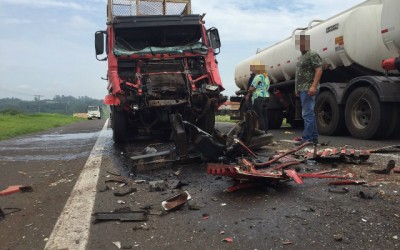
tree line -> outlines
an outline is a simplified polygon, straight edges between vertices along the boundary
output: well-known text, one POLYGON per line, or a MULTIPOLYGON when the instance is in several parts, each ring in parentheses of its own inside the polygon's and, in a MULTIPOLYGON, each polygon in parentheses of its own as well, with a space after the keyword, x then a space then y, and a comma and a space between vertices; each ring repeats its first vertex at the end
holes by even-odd
POLYGON ((36 113, 56 113, 60 114, 71 115, 74 113, 83 113, 87 112, 87 106, 99 106, 104 108, 103 100, 98 99, 94 99, 86 96, 76 98, 72 96, 57 95, 52 99, 41 99, 36 97, 33 101, 29 101, 23 100, 16 98, 8 98, 0 99, 0 113, 29 113, 27 114, 36 113))

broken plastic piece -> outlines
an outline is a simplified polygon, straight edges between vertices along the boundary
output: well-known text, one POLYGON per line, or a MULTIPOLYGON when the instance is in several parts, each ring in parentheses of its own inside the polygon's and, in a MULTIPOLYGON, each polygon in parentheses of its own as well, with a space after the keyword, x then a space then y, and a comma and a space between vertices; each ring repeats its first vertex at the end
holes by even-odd
POLYGON ((162 208, 166 211, 170 211, 178 209, 182 207, 187 201, 191 200, 191 198, 190 194, 186 191, 184 191, 184 192, 174 196, 166 200, 161 203, 162 208))
POLYGON ((33 190, 34 189, 30 186, 14 185, 15 186, 10 186, 4 190, 0 191, 0 196, 3 196, 12 194, 18 192, 32 192, 33 190))
POLYGON ((230 237, 226 237, 228 238, 225 238, 221 241, 229 243, 233 243, 233 239, 230 237))

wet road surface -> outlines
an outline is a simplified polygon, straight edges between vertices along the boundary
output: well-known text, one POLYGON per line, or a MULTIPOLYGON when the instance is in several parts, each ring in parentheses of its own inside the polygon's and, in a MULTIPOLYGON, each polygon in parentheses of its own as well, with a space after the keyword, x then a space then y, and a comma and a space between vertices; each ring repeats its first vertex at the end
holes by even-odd
MULTIPOLYGON (((337 166, 342 173, 352 171, 368 181, 378 181, 378 187, 349 186, 349 193, 341 194, 328 192, 328 180, 306 180, 304 185, 287 182, 277 185, 226 193, 225 189, 234 183, 228 178, 207 175, 205 164, 198 161, 183 165, 172 165, 159 169, 139 171, 129 157, 142 153, 145 148, 150 145, 160 150, 171 147, 156 141, 143 140, 117 147, 111 142, 111 131, 107 130, 104 135, 110 138, 104 145, 96 191, 96 198, 92 212, 107 212, 128 207, 132 210, 148 209, 148 222, 104 222, 90 225, 90 231, 86 249, 118 249, 114 242, 120 242, 123 247, 137 249, 348 249, 399 249, 400 225, 400 175, 393 174, 385 176, 371 174, 366 170, 385 166, 389 159, 400 161, 398 153, 372 155, 369 161, 377 164, 360 166, 348 165, 337 166), (191 207, 200 210, 190 210, 187 204, 177 211, 161 215, 160 202, 186 189, 192 197, 191 207), (157 180, 178 180, 188 185, 178 189, 166 188, 162 191, 151 192, 148 182, 157 180), (126 190, 128 186, 136 188, 137 192, 121 197, 114 196, 114 192, 126 190), (118 178, 115 173, 131 181, 127 186, 107 181, 118 178), (358 197, 359 191, 376 194, 373 199, 362 199, 358 197), (232 239, 232 243, 224 242, 225 237, 232 239)), ((33 186, 34 192, 0 196, 0 208, 18 208, 23 210, 7 215, 0 223, 0 249, 43 249, 47 243, 70 195, 86 163, 105 120, 83 122, 47 132, 0 142, 1 188, 17 184, 33 186)), ((358 149, 373 148, 389 145, 400 144, 400 140, 372 141, 355 140, 349 137, 321 137, 320 141, 330 141, 331 146, 348 145, 358 149)), ((272 155, 275 151, 292 147, 292 143, 285 141, 301 135, 299 130, 281 129, 272 132, 277 143, 257 153, 267 156, 272 155)), ((331 165, 302 165, 303 169, 319 170, 332 169, 331 165)), ((67 247, 74 249, 82 243, 78 239, 67 247)), ((218 128, 224 130, 223 125, 217 124, 218 128)))

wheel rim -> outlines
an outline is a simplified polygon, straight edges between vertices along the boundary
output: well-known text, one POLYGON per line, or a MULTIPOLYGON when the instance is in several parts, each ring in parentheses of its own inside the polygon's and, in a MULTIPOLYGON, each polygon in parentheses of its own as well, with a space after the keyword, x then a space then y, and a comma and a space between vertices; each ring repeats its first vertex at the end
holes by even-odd
POLYGON ((328 126, 332 121, 332 108, 328 103, 324 103, 323 106, 322 104, 318 113, 319 124, 323 126, 328 126))
POLYGON ((355 127, 359 129, 363 129, 367 128, 370 121, 371 121, 372 111, 370 103, 366 100, 365 99, 361 99, 356 102, 351 111, 351 115, 352 121, 355 127))

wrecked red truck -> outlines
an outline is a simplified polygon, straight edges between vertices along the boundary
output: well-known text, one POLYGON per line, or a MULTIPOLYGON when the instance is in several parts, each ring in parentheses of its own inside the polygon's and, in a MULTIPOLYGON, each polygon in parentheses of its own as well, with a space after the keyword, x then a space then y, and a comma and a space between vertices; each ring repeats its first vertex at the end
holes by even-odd
POLYGON ((150 135, 159 138, 168 138, 171 132, 171 115, 181 114, 182 119, 193 123, 206 132, 212 133, 215 123, 215 112, 219 105, 225 101, 224 97, 219 93, 224 90, 218 70, 216 58, 221 46, 218 30, 214 28, 206 29, 204 25, 204 15, 197 15, 191 14, 191 0, 154 0, 118 1, 108 0, 107 15, 107 30, 95 32, 95 40, 96 58, 101 61, 108 61, 107 79, 109 92, 104 101, 111 109, 111 124, 113 131, 113 138, 115 143, 124 143, 127 139, 139 134, 150 135), (106 52, 105 58, 98 58, 106 52))

